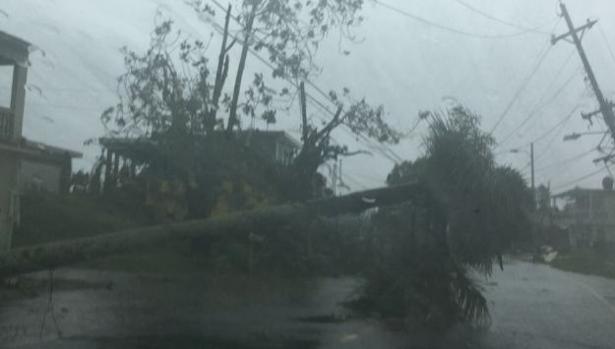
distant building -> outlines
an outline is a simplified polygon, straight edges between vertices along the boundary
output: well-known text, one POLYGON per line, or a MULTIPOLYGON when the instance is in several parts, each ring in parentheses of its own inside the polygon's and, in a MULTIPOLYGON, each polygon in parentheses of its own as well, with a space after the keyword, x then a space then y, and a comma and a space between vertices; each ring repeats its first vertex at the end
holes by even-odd
POLYGON ((553 196, 554 207, 560 207, 554 215, 554 223, 568 232, 569 243, 572 247, 585 246, 592 246, 599 243, 615 244, 615 191, 602 189, 584 189, 578 187, 553 196))
POLYGON ((14 228, 19 222, 19 196, 21 191, 30 186, 56 192, 67 191, 69 186, 72 158, 82 156, 79 153, 23 139, 22 132, 24 113, 27 75, 29 54, 31 46, 28 42, 4 32, 0 31, 0 73, 9 77, 10 86, 2 90, 9 91, 0 101, 0 251, 7 251, 10 247, 14 228))
POLYGON ((284 131, 273 131, 251 130, 238 132, 238 137, 243 144, 258 152, 264 157, 275 163, 283 165, 290 165, 301 148, 301 143, 284 131))

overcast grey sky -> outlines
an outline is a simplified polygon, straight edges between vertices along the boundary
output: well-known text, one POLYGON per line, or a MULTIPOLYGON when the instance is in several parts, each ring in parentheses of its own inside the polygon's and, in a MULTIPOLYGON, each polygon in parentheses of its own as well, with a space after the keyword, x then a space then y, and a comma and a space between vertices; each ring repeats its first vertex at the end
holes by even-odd
MULTIPOLYGON (((563 41, 551 48, 549 32, 562 33, 566 30, 564 20, 558 20, 556 0, 382 0, 380 4, 367 0, 364 9, 365 23, 356 33, 361 43, 342 43, 342 49, 352 51, 349 56, 341 55, 337 36, 332 35, 319 51, 318 62, 324 71, 313 81, 325 91, 349 87, 354 95, 385 106, 388 120, 402 130, 410 129, 416 123, 418 111, 444 109, 453 99, 482 115, 484 128, 489 131, 502 118, 494 134, 500 144, 496 150, 499 161, 522 169, 529 179, 528 157, 525 153, 511 154, 508 150, 518 147, 529 150, 529 141, 536 140, 537 183, 550 182, 555 191, 564 189, 577 179, 600 169, 591 162, 599 153, 588 151, 597 145, 600 137, 586 136, 575 142, 561 142, 564 134, 587 131, 589 125, 580 118, 580 111, 594 111, 596 103, 585 81, 579 58, 571 44, 563 41), (405 13, 393 11, 381 3, 389 4, 405 13), (522 30, 518 28, 537 28, 539 32, 522 30), (540 57, 542 64, 536 69, 540 57)), ((145 50, 157 11, 172 19, 191 36, 209 38, 213 31, 211 25, 201 20, 181 0, 3 0, 2 9, 9 17, 0 14, 0 29, 22 37, 41 49, 32 54, 25 127, 26 136, 52 144, 83 150, 87 156, 79 165, 88 169, 99 150, 81 145, 85 139, 101 136, 104 132, 99 120, 100 112, 116 102, 115 79, 123 72, 122 59, 119 48, 125 45, 136 50, 145 50)), ((580 25, 588 18, 598 18, 600 23, 585 35, 583 42, 607 99, 615 95, 615 60, 607 45, 615 49, 615 3, 611 0, 567 0, 567 4, 574 21, 580 25)), ((344 161, 345 180, 354 189, 381 185, 394 163, 376 151, 373 156, 354 157, 344 161)), ((426 129, 421 124, 408 139, 391 149, 402 159, 412 159, 421 154, 421 138, 426 129)), ((295 113, 280 117, 276 127, 292 131, 298 129, 299 121, 295 113)), ((355 148, 370 149, 341 130, 335 134, 336 140, 355 148)), ((604 172, 573 184, 598 187, 604 172)), ((312 105, 309 110, 316 118, 327 115, 312 105)), ((590 130, 601 130, 606 127, 598 120, 590 130)), ((252 60, 253 70, 266 70, 252 60)), ((219 15, 211 20, 222 23, 219 15)))

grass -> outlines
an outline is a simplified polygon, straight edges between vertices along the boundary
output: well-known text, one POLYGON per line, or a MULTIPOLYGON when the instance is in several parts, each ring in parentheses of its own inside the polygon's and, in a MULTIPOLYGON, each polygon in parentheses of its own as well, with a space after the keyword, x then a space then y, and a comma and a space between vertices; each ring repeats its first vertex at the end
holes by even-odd
POLYGON ((554 267, 561 270, 574 272, 592 275, 596 275, 615 279, 615 253, 611 251, 609 252, 586 248, 571 251, 571 252, 558 256, 551 264, 554 267))

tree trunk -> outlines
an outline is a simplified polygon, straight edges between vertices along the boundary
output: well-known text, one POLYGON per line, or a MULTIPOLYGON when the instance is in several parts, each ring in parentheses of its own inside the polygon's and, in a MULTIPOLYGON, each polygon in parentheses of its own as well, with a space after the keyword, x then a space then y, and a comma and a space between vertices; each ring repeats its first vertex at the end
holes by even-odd
POLYGON ((219 107, 219 102, 224 84, 226 79, 226 74, 228 71, 228 57, 227 52, 229 48, 227 44, 229 32, 229 26, 232 8, 229 3, 227 10, 225 20, 224 30, 222 38, 222 42, 218 58, 218 61, 212 99, 212 106, 207 116, 208 120, 205 121, 206 132, 212 132, 216 123, 217 111, 219 107))
POLYGON ((307 117, 307 107, 306 102, 305 85, 303 81, 301 81, 300 86, 300 109, 302 121, 302 140, 304 147, 307 141, 308 143, 309 129, 307 117))
POLYGON ((238 212, 222 216, 201 220, 188 221, 179 223, 147 227, 111 233, 90 237, 56 242, 15 249, 0 255, 0 277, 6 277, 23 273, 49 269, 149 246, 160 245, 172 240, 188 239, 199 236, 248 234, 255 231, 264 235, 274 227, 310 218, 316 215, 325 216, 333 216, 348 213, 357 213, 372 207, 396 204, 417 198, 425 192, 417 183, 399 186, 365 191, 329 199, 310 201, 303 204, 288 204, 253 210, 238 212))
POLYGON ((237 116, 238 101, 241 88, 242 78, 244 73, 249 47, 249 43, 251 36, 257 8, 257 3, 255 2, 249 15, 244 32, 244 40, 236 77, 230 109, 230 113, 227 128, 227 133, 230 133, 235 125, 238 121, 237 116))

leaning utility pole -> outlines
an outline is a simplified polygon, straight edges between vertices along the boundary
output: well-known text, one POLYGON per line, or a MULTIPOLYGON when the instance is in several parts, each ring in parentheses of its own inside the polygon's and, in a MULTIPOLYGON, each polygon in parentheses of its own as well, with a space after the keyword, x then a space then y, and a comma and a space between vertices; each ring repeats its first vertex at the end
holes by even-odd
POLYGON ((592 68, 581 43, 581 40, 578 34, 579 33, 583 34, 586 30, 592 28, 597 22, 597 20, 588 20, 586 24, 575 29, 566 7, 564 3, 560 2, 560 6, 562 14, 565 19, 569 29, 569 32, 558 36, 553 36, 551 41, 553 45, 562 39, 567 39, 568 36, 572 37, 572 42, 576 47, 586 72, 588 78, 598 101, 600 108, 599 110, 586 114, 582 114, 583 118, 589 119, 593 116, 601 113, 605 122, 607 125, 614 140, 615 140, 615 115, 613 111, 613 104, 609 101, 606 100, 599 86, 592 68))

